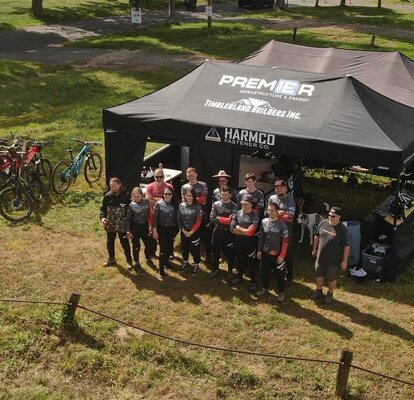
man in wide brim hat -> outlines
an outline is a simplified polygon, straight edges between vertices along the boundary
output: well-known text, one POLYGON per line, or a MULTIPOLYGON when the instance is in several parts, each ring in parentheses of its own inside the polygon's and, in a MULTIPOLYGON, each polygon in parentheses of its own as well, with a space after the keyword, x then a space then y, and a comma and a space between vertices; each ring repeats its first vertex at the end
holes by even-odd
POLYGON ((219 178, 221 177, 229 179, 232 177, 228 174, 227 174, 225 170, 220 170, 217 175, 212 176, 212 178, 219 178))

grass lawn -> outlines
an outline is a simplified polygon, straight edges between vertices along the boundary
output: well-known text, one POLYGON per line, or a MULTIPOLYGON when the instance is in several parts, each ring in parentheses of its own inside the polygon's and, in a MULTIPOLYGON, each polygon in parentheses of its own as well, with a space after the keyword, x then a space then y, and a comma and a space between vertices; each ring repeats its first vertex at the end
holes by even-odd
MULTIPOLYGON (((345 275, 340 280, 335 303, 328 307, 308 299, 313 290, 312 261, 309 244, 295 245, 296 282, 284 304, 277 305, 274 291, 266 298, 258 301, 247 293, 246 285, 231 290, 222 277, 208 280, 205 265, 197 276, 177 273, 179 262, 163 281, 156 270, 141 260, 144 268, 138 275, 127 272, 119 245, 117 251, 119 266, 106 269, 100 265, 106 259, 105 238, 97 216, 104 187, 103 181, 89 188, 81 176, 66 196, 52 198, 42 204, 29 223, 13 226, 0 219, 0 297, 65 302, 73 291, 81 294, 81 304, 147 329, 185 340, 236 349, 338 361, 341 349, 347 348, 354 352, 353 364, 412 382, 414 345, 414 263, 393 283, 357 282, 345 275)), ((61 307, 0 303, 0 400, 145 399, 309 399, 334 398, 336 366, 223 353, 181 345, 154 337, 78 309, 76 328, 66 332, 61 325, 61 307)), ((133 70, 89 69, 51 66, 0 60, 0 121, 3 137, 10 130, 21 136, 55 141, 43 153, 54 162, 66 156, 64 148, 71 146, 70 137, 102 140, 101 109, 150 92, 178 78, 184 71, 162 69, 150 72, 133 70)), ((204 32, 198 24, 169 29, 155 29, 131 38, 141 46, 138 36, 143 36, 154 49, 173 47, 173 51, 194 52, 225 59, 240 59, 278 34, 255 26, 217 25, 216 51, 208 42, 197 44, 204 32), (255 43, 240 40, 239 48, 226 37, 251 38, 255 43), (190 41, 182 46, 179 39, 185 37, 190 41)), ((306 190, 315 193, 317 205, 327 200, 344 207, 348 218, 360 220, 390 193, 365 184, 353 189, 331 180, 307 179, 306 190)), ((352 369, 347 399, 360 400, 405 400, 414 398, 413 388, 352 369)), ((414 58, 407 42, 378 37, 377 42, 388 49, 397 49, 414 58)), ((330 29, 324 37, 332 38, 328 43, 346 44, 345 32, 330 29)), ((321 40, 317 30, 299 30, 299 38, 306 35, 313 41, 321 40)), ((366 39, 355 39, 355 49, 366 39)))

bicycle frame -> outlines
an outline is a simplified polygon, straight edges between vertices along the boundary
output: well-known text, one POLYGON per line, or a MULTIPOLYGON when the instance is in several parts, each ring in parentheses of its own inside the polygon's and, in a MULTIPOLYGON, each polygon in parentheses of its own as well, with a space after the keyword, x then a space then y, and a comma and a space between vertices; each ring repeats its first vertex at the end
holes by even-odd
POLYGON ((66 171, 65 169, 62 173, 62 175, 68 180, 72 178, 76 178, 78 176, 81 171, 82 166, 86 157, 90 152, 90 148, 86 143, 77 155, 73 158, 70 164, 70 170, 66 171))

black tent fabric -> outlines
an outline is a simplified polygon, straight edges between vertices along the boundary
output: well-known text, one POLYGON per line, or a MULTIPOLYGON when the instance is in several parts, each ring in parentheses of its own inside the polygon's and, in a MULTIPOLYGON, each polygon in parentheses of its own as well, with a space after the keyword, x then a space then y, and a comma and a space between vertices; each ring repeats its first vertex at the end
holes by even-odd
POLYGON ((140 160, 134 149, 140 154, 142 147, 136 143, 141 142, 148 136, 161 137, 164 141, 214 143, 219 150, 225 146, 262 150, 299 157, 370 167, 385 167, 399 172, 414 159, 414 109, 387 98, 367 87, 354 78, 306 72, 292 71, 274 68, 222 63, 206 61, 187 75, 172 84, 146 96, 102 111, 105 131, 107 170, 111 171, 111 166, 140 160), (125 150, 131 158, 126 157, 125 150))
POLYGON ((321 48, 285 43, 272 40, 264 46, 241 61, 241 64, 257 66, 277 67, 288 69, 321 73, 336 74, 343 76, 349 75, 354 77, 367 86, 389 98, 414 108, 414 61, 398 52, 363 51, 331 48, 321 48))

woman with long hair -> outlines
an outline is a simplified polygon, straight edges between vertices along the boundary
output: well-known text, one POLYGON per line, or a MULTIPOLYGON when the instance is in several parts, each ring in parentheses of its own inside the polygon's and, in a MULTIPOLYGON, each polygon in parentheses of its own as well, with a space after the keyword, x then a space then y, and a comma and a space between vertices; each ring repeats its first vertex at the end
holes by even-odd
POLYGON ((150 233, 152 222, 152 214, 150 204, 148 200, 144 198, 143 190, 139 187, 134 187, 131 193, 131 201, 127 208, 126 227, 126 233, 129 240, 132 241, 132 253, 134 261, 134 267, 137 272, 140 267, 139 256, 141 246, 140 241, 144 242, 144 252, 146 260, 152 259, 151 258, 153 250, 152 243, 152 236, 151 238, 150 233))
POLYGON ((169 268, 169 259, 172 254, 174 239, 178 232, 177 219, 177 209, 174 194, 171 188, 165 188, 163 192, 162 199, 157 202, 154 207, 153 234, 153 238, 159 242, 160 251, 159 260, 159 272, 161 276, 165 276, 165 268, 169 268))
POLYGON ((194 188, 190 188, 184 194, 184 202, 181 203, 178 208, 178 222, 181 238, 181 246, 183 262, 182 271, 184 271, 188 268, 189 264, 188 260, 190 251, 194 262, 193 273, 195 274, 199 272, 200 254, 200 230, 202 219, 202 211, 201 207, 196 200, 196 194, 194 188))
POLYGON ((120 179, 116 177, 111 177, 109 184, 109 190, 104 196, 102 205, 100 209, 100 218, 107 234, 107 242, 108 260, 102 265, 108 267, 116 264, 115 257, 115 241, 117 234, 125 255, 128 269, 132 269, 132 262, 131 251, 128 239, 126 235, 125 227, 126 213, 127 207, 130 201, 130 196, 124 188, 120 179))

